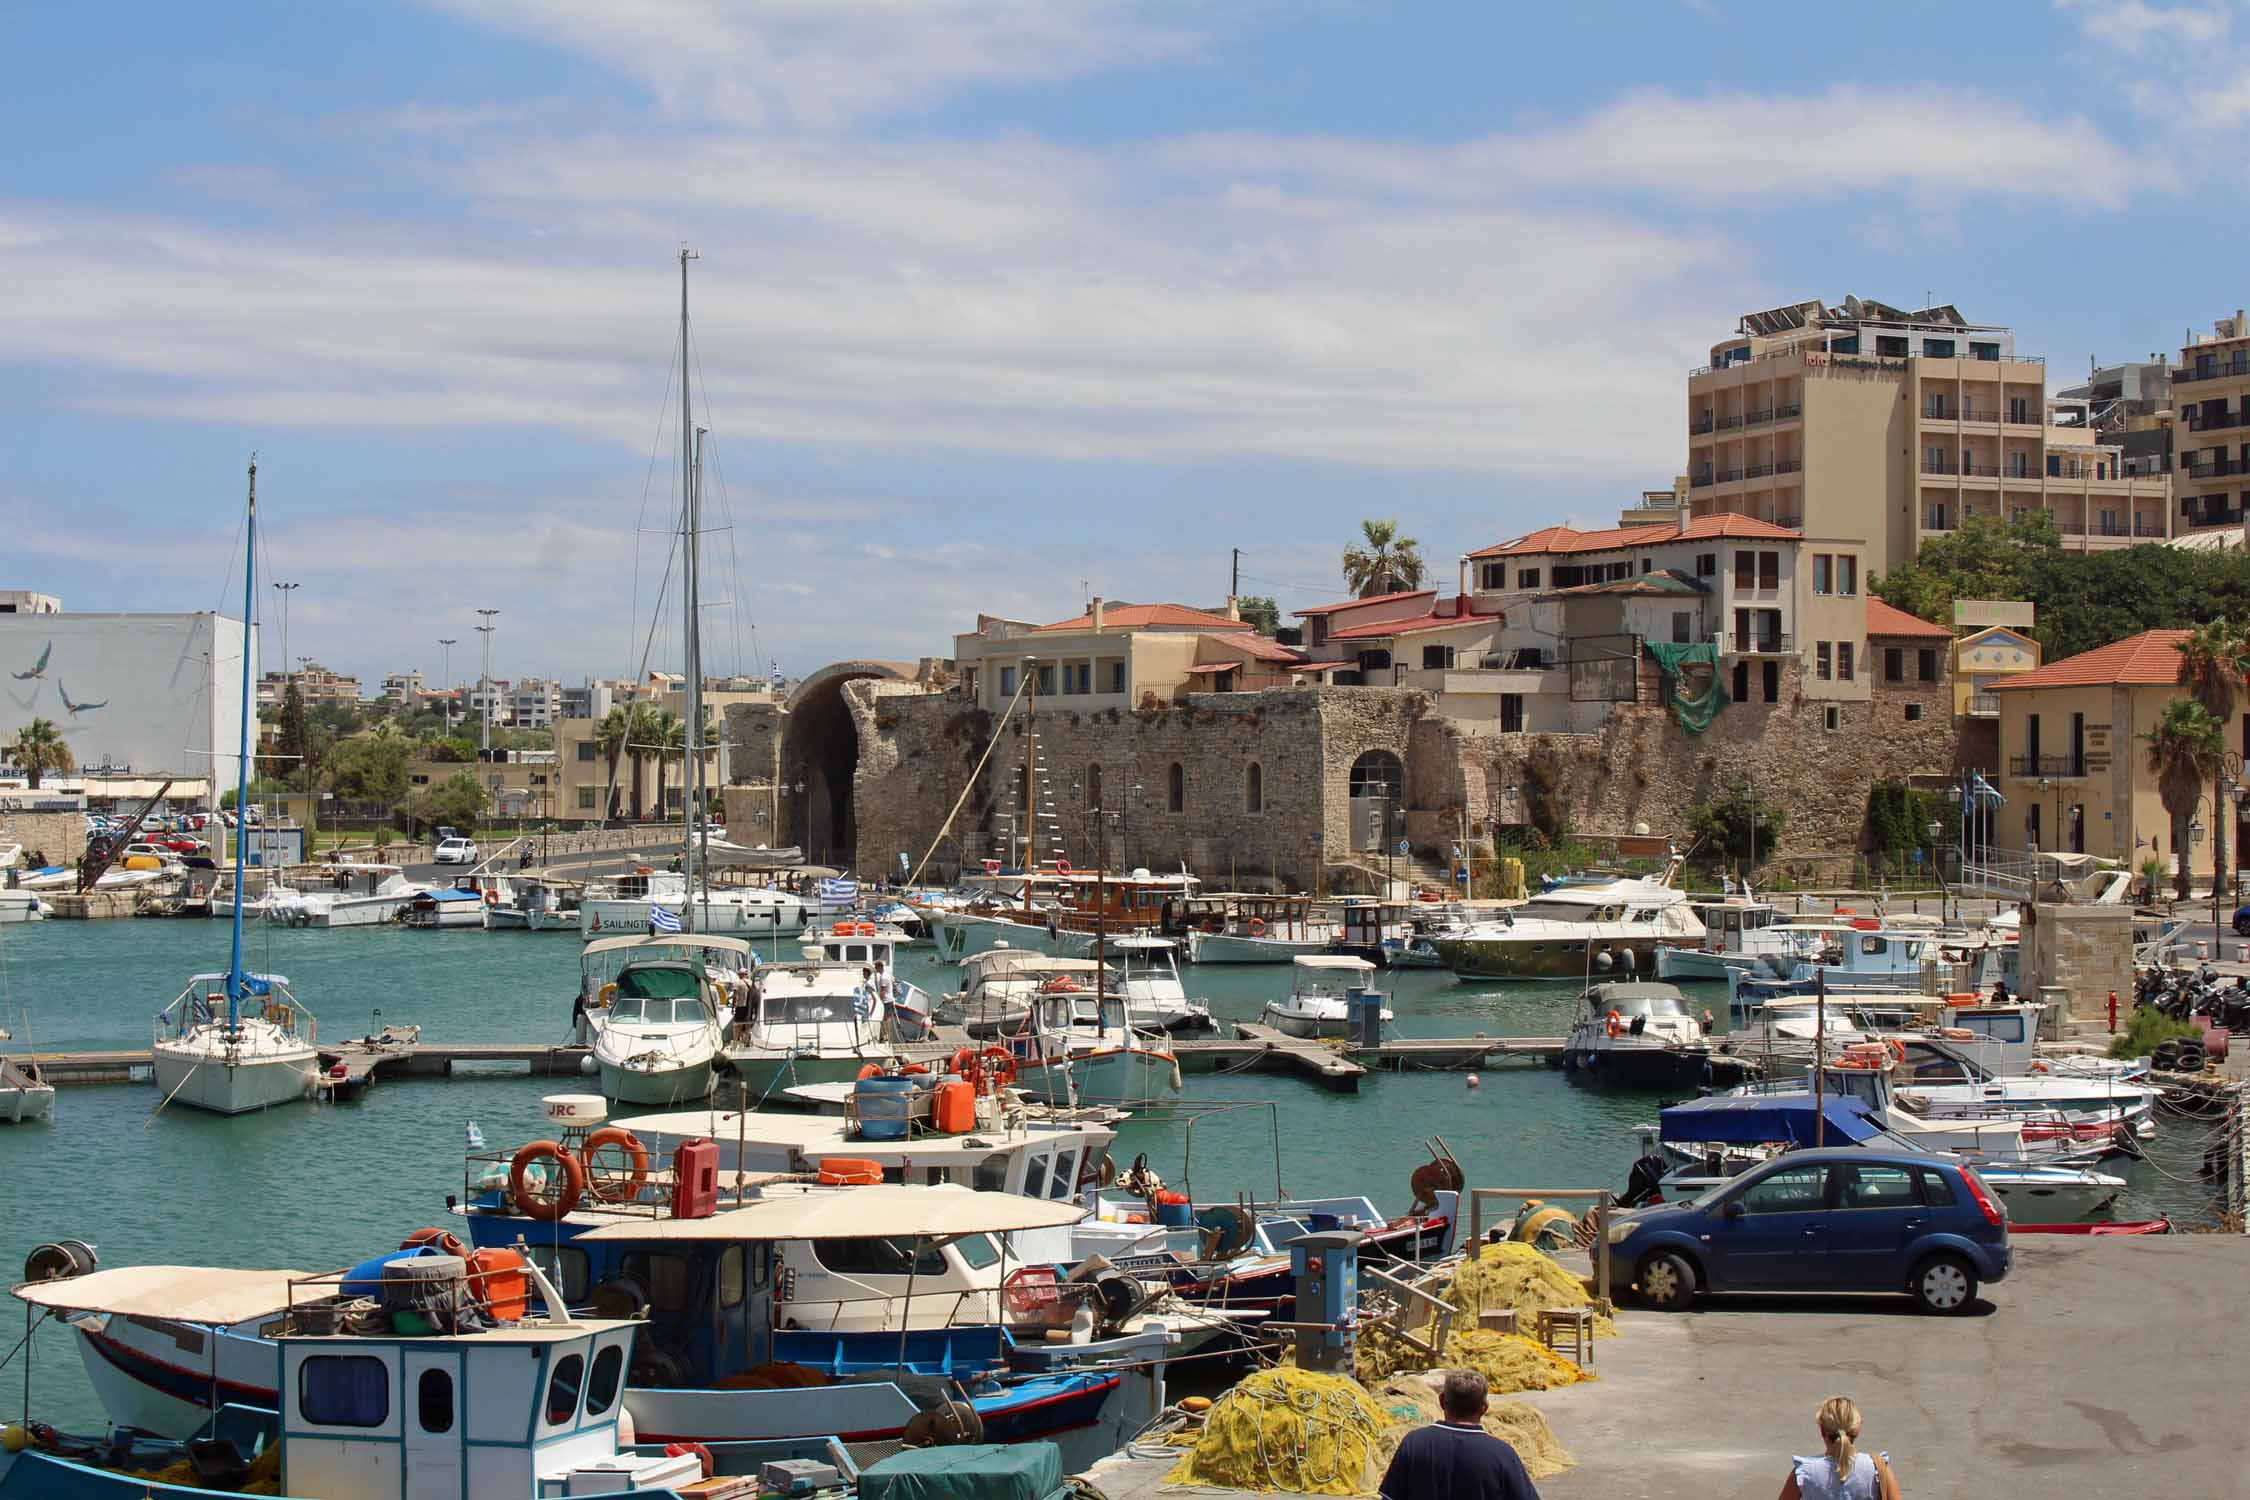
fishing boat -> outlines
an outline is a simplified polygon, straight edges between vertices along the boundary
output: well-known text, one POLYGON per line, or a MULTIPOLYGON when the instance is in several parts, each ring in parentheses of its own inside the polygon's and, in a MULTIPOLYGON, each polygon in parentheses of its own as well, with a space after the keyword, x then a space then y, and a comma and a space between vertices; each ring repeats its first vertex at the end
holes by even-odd
POLYGON ((1722 899, 1689 902, 1705 931, 1699 946, 1663 945, 1657 949, 1656 978, 1667 981, 1679 979, 1726 980, 1730 968, 1745 967, 1755 959, 1769 953, 1795 957, 1799 953, 1794 937, 1781 924, 1781 910, 1772 904, 1747 896, 1728 896, 1722 899))
POLYGON ((1112 970, 1103 987, 1125 999, 1128 1021, 1136 1030, 1172 1034, 1212 1031, 1218 1029, 1207 1002, 1188 998, 1178 966, 1179 945, 1175 940, 1152 935, 1133 934, 1106 939, 1104 950, 1112 970))
POLYGON ((417 929, 482 928, 486 925, 485 897, 478 891, 459 888, 442 888, 422 892, 407 903, 399 917, 404 926, 417 929))
POLYGON ((498 900, 489 904, 484 917, 487 929, 544 932, 579 932, 579 883, 540 875, 519 875, 509 878, 498 900))
POLYGON ((1858 993, 1972 993, 1987 987, 1993 966, 2002 959, 2001 947, 1950 945, 1935 925, 1859 916, 1840 924, 1822 924, 1823 941, 1817 953, 1766 953, 1747 966, 1728 969, 1731 1003, 1738 1012, 1770 998, 1812 995, 1823 988, 1831 996, 1858 993))
POLYGON ((1341 933, 1334 919, 1317 914, 1311 897, 1231 895, 1181 901, 1182 912, 1166 912, 1161 931, 1185 938, 1191 963, 1221 964, 1282 964, 1298 956, 1326 952, 1341 933))
POLYGON ((402 866, 376 863, 340 862, 299 872, 296 885, 271 889, 264 912, 268 923, 294 927, 333 928, 382 925, 396 920, 414 899, 431 888, 407 878, 402 866))
POLYGON ((1023 1024, 1002 1039, 1012 1059, 1013 1084, 1031 1097, 1052 1104, 1098 1104, 1134 1111, 1167 1100, 1182 1089, 1180 1067, 1175 1053, 1129 1026, 1123 996, 1078 992, 1036 994, 1023 1024))
MULTIPOLYGON (((197 974, 156 1019, 151 1068, 165 1107, 174 1103, 224 1115, 246 1114, 310 1095, 319 1066, 312 1017, 297 1000, 285 976, 245 972, 242 959, 243 916, 238 907, 232 918, 230 962, 226 972, 197 974)), ((251 632, 255 629, 256 520, 254 459, 250 466, 247 509, 237 802, 245 804, 251 752, 252 659, 251 632)), ((236 890, 242 887, 247 840, 236 837, 233 874, 236 890)))
MULTIPOLYGON (((1185 999, 1184 988, 1172 994, 1151 965, 1141 966, 1142 982, 1136 986, 1126 976, 1134 971, 1130 964, 1108 967, 1092 958, 1060 958, 1001 945, 964 960, 962 989, 938 1002, 931 1016, 941 1024, 962 1026, 973 1038, 990 1039, 1022 1029, 1034 998, 1041 993, 1091 997, 1097 990, 1118 995, 1125 1001, 1127 1022, 1136 1032, 1196 1031, 1214 1025, 1205 1003, 1185 999)), ((1107 948, 1121 948, 1134 939, 1109 938, 1107 948)))
POLYGON ((589 1045, 605 1097, 642 1105, 674 1105, 708 1097, 724 1038, 722 1021, 745 990, 756 959, 746 941, 697 933, 596 939, 582 950, 577 1022, 580 1042, 589 1045))
POLYGON ((1582 997, 1583 1011, 1565 1041, 1561 1062, 1565 1072, 1595 1082, 1633 1088, 1693 1088, 1708 1079, 1712 1047, 1678 987, 1663 982, 1608 982, 1589 986, 1582 997))
MULTIPOLYGON (((55 1090, 41 1075, 36 1060, 0 1053, 0 1123, 20 1123, 42 1121, 51 1117, 55 1090)), ((0 1027, 0 1044, 11 1040, 11 1032, 0 1027)))
POLYGON ((1655 973, 1656 949, 1666 944, 1694 945, 1703 939, 1702 925, 1683 893, 1672 885, 1682 862, 1675 856, 1661 876, 1616 879, 1584 884, 1560 884, 1516 908, 1431 942, 1440 957, 1457 976, 1468 978, 1576 978, 1655 973))
POLYGON ((1393 1020, 1393 1013, 1381 1005, 1381 995, 1373 989, 1376 966, 1365 958, 1340 955, 1301 955, 1292 960, 1293 989, 1286 999, 1267 1003, 1262 1013, 1262 1021, 1287 1035, 1303 1038, 1342 1038, 1356 1036, 1359 1022, 1354 1003, 1375 1005, 1384 1024, 1393 1020))
POLYGON ((980 893, 957 910, 926 909, 924 915, 940 959, 955 963, 1001 946, 1060 957, 1090 957, 1100 938, 1152 931, 1158 926, 1164 903, 1192 893, 1199 881, 1187 873, 1159 875, 1139 867, 1127 874, 1076 871, 1065 865, 1034 873, 971 875, 968 880, 980 893))

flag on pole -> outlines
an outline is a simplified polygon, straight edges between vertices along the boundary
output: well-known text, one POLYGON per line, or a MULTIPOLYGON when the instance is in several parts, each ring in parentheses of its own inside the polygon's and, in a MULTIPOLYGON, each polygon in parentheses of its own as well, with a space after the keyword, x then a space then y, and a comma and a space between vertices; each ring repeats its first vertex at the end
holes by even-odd
POLYGON ((1992 806, 2006 805, 2007 799, 1980 771, 1973 771, 1972 797, 1981 805, 1992 806))
POLYGON ((682 931, 681 919, 664 907, 652 902, 649 908, 648 921, 651 931, 655 933, 678 933, 682 931))
POLYGON ((836 902, 850 903, 858 901, 860 890, 859 883, 854 879, 843 877, 828 877, 820 880, 817 888, 818 896, 823 903, 836 902))

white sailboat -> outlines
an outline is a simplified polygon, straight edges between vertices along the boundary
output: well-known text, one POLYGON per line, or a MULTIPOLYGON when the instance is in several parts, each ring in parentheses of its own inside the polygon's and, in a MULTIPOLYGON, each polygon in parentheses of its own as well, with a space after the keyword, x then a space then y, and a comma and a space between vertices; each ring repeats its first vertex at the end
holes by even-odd
MULTIPOLYGON (((311 1094, 319 1065, 311 1017, 297 1001, 285 976, 245 973, 242 961, 242 914, 238 906, 233 916, 230 964, 226 973, 197 974, 158 1018, 153 1048, 153 1072, 164 1101, 228 1115, 252 1112, 311 1094)), ((237 805, 246 807, 252 694, 251 645, 255 619, 255 460, 251 461, 246 546, 237 805)), ((246 839, 236 834, 234 889, 242 889, 246 839)))

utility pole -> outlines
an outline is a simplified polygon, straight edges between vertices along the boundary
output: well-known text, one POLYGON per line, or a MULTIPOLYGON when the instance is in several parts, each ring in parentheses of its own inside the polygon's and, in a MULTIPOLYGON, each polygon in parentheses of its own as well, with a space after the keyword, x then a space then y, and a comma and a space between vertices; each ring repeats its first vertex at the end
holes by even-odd
POLYGON ((445 734, 449 737, 453 726, 452 717, 453 695, 456 685, 451 677, 450 666, 450 647, 457 642, 457 638, 439 638, 438 642, 444 650, 445 674, 444 690, 446 695, 443 709, 445 734))
POLYGON ((1229 600, 1239 598, 1239 563, 1241 555, 1241 549, 1237 547, 1232 549, 1232 562, 1230 574, 1230 585, 1229 600))
POLYGON ((479 608, 475 612, 483 618, 483 623, 474 628, 484 637, 482 675, 480 682, 480 694, 483 704, 481 717, 480 748, 489 752, 491 723, 490 664, 491 638, 496 628, 490 622, 500 611, 496 609, 479 608))

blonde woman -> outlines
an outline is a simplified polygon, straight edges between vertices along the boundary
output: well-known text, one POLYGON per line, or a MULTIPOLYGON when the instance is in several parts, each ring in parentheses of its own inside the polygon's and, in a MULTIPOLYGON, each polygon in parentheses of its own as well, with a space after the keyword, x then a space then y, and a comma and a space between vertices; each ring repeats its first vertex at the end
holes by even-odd
POLYGON ((1825 1451, 1821 1456, 1795 1458, 1792 1470, 1781 1489, 1779 1500, 1901 1500, 1901 1491, 1885 1455, 1861 1453, 1855 1446, 1862 1427, 1862 1416, 1850 1399, 1839 1396, 1825 1401, 1815 1414, 1825 1451))

